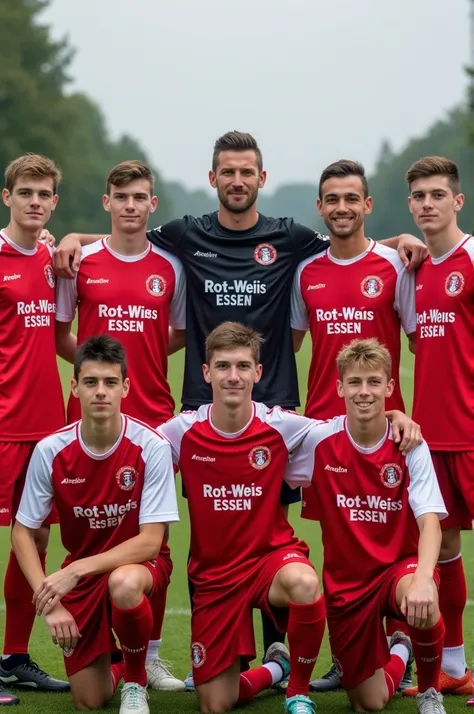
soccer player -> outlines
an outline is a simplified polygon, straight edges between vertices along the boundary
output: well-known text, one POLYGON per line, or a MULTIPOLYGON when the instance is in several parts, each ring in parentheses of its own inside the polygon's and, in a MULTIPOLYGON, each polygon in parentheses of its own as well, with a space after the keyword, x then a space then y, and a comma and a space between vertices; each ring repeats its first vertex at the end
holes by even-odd
MULTIPOLYGON (((318 212, 323 217, 330 236, 330 243, 326 251, 310 257, 299 265, 294 279, 291 309, 291 323, 296 351, 300 348, 307 330, 311 330, 312 356, 309 372, 307 400, 305 414, 311 418, 329 419, 339 415, 344 409, 343 401, 334 388, 337 378, 336 356, 351 336, 358 335, 362 338, 376 337, 388 348, 392 358, 394 389, 387 401, 387 409, 405 410, 399 382, 401 341, 400 334, 402 326, 411 344, 414 340, 416 328, 415 299, 415 274, 408 272, 396 250, 367 238, 364 231, 364 218, 372 212, 372 203, 363 166, 353 161, 341 160, 326 167, 322 173, 319 184, 318 212)), ((313 691, 329 691, 341 685, 335 664, 322 678, 311 683, 313 691)), ((303 496, 302 517, 318 521, 316 491, 305 489, 303 496)), ((400 628, 400 624, 388 620, 386 634, 391 635, 400 628)), ((412 686, 410 671, 401 686, 412 686)))
POLYGON ((154 591, 166 589, 169 581, 169 565, 158 555, 167 523, 178 521, 174 475, 170 448, 166 441, 147 425, 121 413, 121 403, 131 386, 127 376, 125 352, 121 343, 105 335, 86 340, 77 350, 72 388, 81 405, 82 419, 42 440, 34 449, 12 536, 12 543, 21 567, 34 591, 34 600, 38 614, 43 614, 54 642, 62 648, 74 704, 78 709, 97 709, 105 706, 123 675, 120 714, 148 714, 145 660, 153 619, 149 598, 154 591), (62 542, 68 554, 61 570, 46 577, 34 543, 35 533, 51 509, 53 499, 58 510, 62 542), (120 643, 124 661, 111 666, 111 655, 116 649, 112 628, 120 643))
POLYGON ((414 418, 419 422, 431 451, 434 465, 449 515, 442 523, 442 542, 438 565, 440 576, 440 608, 446 624, 446 633, 442 660, 441 683, 442 691, 454 694, 472 694, 472 674, 466 663, 464 650, 462 618, 467 596, 461 549, 460 529, 471 529, 474 516, 474 414, 472 408, 474 397, 474 319, 474 239, 457 226, 457 216, 464 203, 457 166, 450 159, 435 156, 422 158, 411 166, 406 176, 410 192, 409 206, 416 224, 423 233, 430 255, 416 276, 416 300, 417 322, 415 368, 414 418))
MULTIPOLYGON (((2 193, 3 202, 10 209, 10 220, 7 227, 0 232, 0 474, 0 526, 9 526, 15 518, 29 460, 36 443, 48 434, 64 425, 63 396, 56 362, 54 329, 55 297, 55 278, 50 249, 37 240, 57 204, 57 188, 61 178, 61 172, 49 158, 34 154, 26 154, 11 162, 5 170, 5 187, 2 193)), ((19 703, 18 697, 6 691, 1 682, 24 686, 45 691, 63 691, 69 688, 68 683, 54 679, 34 663, 27 652, 36 610, 32 604, 32 592, 12 551, 10 555, 4 581, 6 618, 3 653, 0 663, 0 706, 19 703)), ((57 522, 52 513, 39 527, 35 535, 35 543, 44 569, 51 522, 57 522)))
POLYGON ((385 401, 395 389, 390 352, 374 338, 354 341, 342 349, 337 358, 338 373, 337 392, 344 399, 346 413, 313 428, 290 460, 287 477, 302 485, 310 482, 317 495, 324 550, 324 588, 330 644, 352 707, 356 712, 379 711, 393 698, 413 651, 418 675, 417 707, 419 714, 445 714, 439 683, 444 626, 438 603, 436 566, 441 540, 439 520, 447 515, 427 445, 425 441, 405 456, 394 442, 391 429, 385 415, 385 401), (383 615, 406 618, 409 636, 395 632, 389 651, 383 626, 383 615))
MULTIPOLYGON (((209 179, 211 186, 216 190, 219 203, 218 212, 198 217, 186 216, 148 232, 149 241, 177 255, 182 261, 187 276, 186 339, 186 355, 182 399, 183 410, 194 409, 212 400, 211 388, 202 378, 201 366, 205 359, 205 341, 208 334, 224 320, 240 321, 257 329, 265 339, 262 350, 263 377, 255 388, 254 398, 268 406, 279 405, 294 410, 299 404, 298 385, 290 322, 291 287, 297 266, 303 260, 327 249, 327 242, 322 236, 288 218, 269 218, 259 213, 257 207, 258 192, 265 186, 267 174, 263 167, 262 153, 254 137, 247 133, 232 131, 223 135, 215 142, 209 179)), ((85 243, 101 238, 73 234, 62 240, 56 254, 56 269, 65 277, 72 277, 80 261, 81 241, 85 243)), ((384 241, 398 249, 404 261, 414 268, 425 258, 425 246, 411 235, 384 241)), ((284 639, 264 617, 264 650, 278 638, 284 639)), ((283 484, 282 503, 286 506, 300 500, 299 492, 283 484)))
MULTIPOLYGON (((78 307, 77 343, 81 344, 89 337, 106 333, 121 340, 128 354, 128 372, 131 382, 130 390, 123 407, 124 413, 154 426, 167 420, 174 414, 174 404, 167 380, 168 352, 185 343, 185 276, 179 259, 149 242, 146 236, 147 221, 156 208, 158 200, 154 193, 154 176, 150 169, 140 161, 125 161, 116 166, 108 173, 103 201, 105 210, 111 214, 111 236, 85 248, 74 280, 59 278, 57 290, 56 329, 58 354, 70 362, 74 361, 77 344, 75 336, 70 331, 78 307), (169 345, 169 324, 173 327, 174 343, 169 345)), ((152 603, 155 621, 147 656, 148 684, 158 690, 184 691, 184 682, 173 676, 158 654, 166 601, 166 590, 159 590, 154 596, 158 599, 152 603)), ((68 424, 80 418, 80 403, 72 392, 69 401, 67 414, 68 424)), ((166 560, 171 574, 172 566, 168 544, 164 540, 161 555, 166 560)))

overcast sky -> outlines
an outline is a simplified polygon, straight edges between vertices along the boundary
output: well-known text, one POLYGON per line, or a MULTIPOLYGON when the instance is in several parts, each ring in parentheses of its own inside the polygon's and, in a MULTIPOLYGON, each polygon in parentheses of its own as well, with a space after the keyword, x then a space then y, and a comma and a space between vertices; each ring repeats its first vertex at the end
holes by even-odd
POLYGON ((236 2, 216 0, 53 0, 43 16, 56 38, 66 34, 77 51, 72 67, 73 89, 85 92, 100 104, 113 137, 126 132, 137 138, 165 179, 178 180, 190 188, 206 187, 213 142, 220 134, 233 129, 254 133, 263 151, 270 191, 283 183, 305 181, 316 182, 322 167, 342 157, 359 159, 372 170, 382 139, 387 137, 398 150, 412 137, 418 136, 464 97, 467 81, 462 67, 469 62, 468 0, 240 0, 236 2))

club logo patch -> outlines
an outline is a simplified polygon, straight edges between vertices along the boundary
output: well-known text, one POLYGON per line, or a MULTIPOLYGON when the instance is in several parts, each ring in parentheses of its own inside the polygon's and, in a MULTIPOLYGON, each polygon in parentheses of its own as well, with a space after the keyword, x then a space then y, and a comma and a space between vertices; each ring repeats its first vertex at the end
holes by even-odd
POLYGON ((383 484, 388 488, 394 488, 398 486, 401 482, 402 478, 402 469, 398 464, 394 463, 390 463, 383 466, 380 472, 380 477, 383 484))
POLYGON ((166 280, 161 276, 156 274, 148 277, 146 281, 146 288, 149 293, 155 297, 162 297, 166 292, 167 285, 166 280))
POLYGON ((456 271, 451 273, 446 277, 445 288, 446 294, 453 297, 459 295, 462 291, 464 289, 465 279, 462 273, 456 271))
POLYGON ((272 264, 276 261, 277 257, 277 252, 273 245, 265 243, 257 246, 254 252, 254 259, 260 264, 264 265, 268 265, 272 264))
POLYGON ((194 668, 199 668, 205 663, 206 659, 206 649, 202 643, 198 642, 194 642, 191 646, 191 658, 192 664, 194 668))
POLYGON ((55 274, 53 269, 51 265, 46 265, 44 268, 44 272, 46 280, 48 284, 51 288, 55 288, 55 274))
POLYGON ((136 482, 138 474, 136 470, 132 467, 128 466, 123 466, 125 467, 120 468, 115 477, 118 485, 122 490, 127 491, 132 490, 136 482))
POLYGON ((74 649, 70 647, 62 648, 63 656, 67 658, 71 656, 73 654, 74 650, 74 649))
POLYGON ((361 291, 364 296, 368 298, 375 298, 381 295, 383 291, 384 285, 382 279, 377 276, 370 275, 362 280, 361 285, 361 291))
POLYGON ((249 461, 252 467, 258 470, 262 470, 268 466, 271 460, 271 452, 269 448, 265 446, 259 446, 252 449, 249 453, 249 461))

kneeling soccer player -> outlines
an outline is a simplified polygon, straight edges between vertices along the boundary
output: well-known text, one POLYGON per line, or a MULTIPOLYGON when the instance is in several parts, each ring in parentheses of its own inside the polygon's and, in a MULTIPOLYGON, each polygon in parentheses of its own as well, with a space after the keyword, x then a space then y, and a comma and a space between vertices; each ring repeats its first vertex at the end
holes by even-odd
POLYGON ((171 443, 174 461, 179 465, 188 500, 191 528, 190 579, 195 589, 191 628, 192 634, 191 656, 195 684, 202 712, 218 714, 249 700, 259 692, 286 677, 291 669, 285 704, 286 711, 292 714, 310 714, 315 706, 308 695, 310 677, 319 652, 325 624, 325 608, 317 576, 308 558, 308 546, 296 538, 281 508, 280 492, 289 453, 300 444, 315 422, 295 413, 251 401, 253 385, 261 379, 262 367, 259 361, 261 338, 254 330, 236 322, 226 322, 214 329, 206 340, 206 363, 203 367, 204 378, 212 386, 213 402, 194 411, 183 412, 158 428, 171 443), (255 657, 252 617, 252 607, 266 612, 281 632, 287 630, 290 653, 280 642, 268 647, 263 666, 240 673, 241 658, 248 662, 255 657))
POLYGON ((145 660, 153 620, 149 597, 156 591, 167 587, 170 571, 158 555, 167 522, 178 521, 176 496, 170 446, 156 432, 142 423, 120 413, 121 400, 128 392, 125 351, 119 342, 104 335, 91 338, 82 344, 76 354, 72 387, 81 402, 82 419, 42 440, 35 448, 28 471, 24 490, 12 536, 13 547, 22 569, 34 591, 34 600, 38 614, 43 614, 55 642, 62 648, 74 703, 79 709, 95 709, 104 707, 123 675, 120 714, 148 714, 145 660), (51 509, 53 499, 59 513, 62 543, 69 553, 61 570, 46 578, 34 544, 35 532, 51 509), (120 642, 124 660, 111 666, 111 658, 116 649, 112 627, 120 642))
POLYGON ((339 377, 337 391, 345 400, 347 414, 314 426, 290 460, 287 478, 302 484, 308 479, 319 504, 324 551, 324 589, 331 649, 352 706, 357 712, 381 710, 396 692, 408 661, 414 656, 418 677, 417 707, 420 714, 445 714, 439 683, 444 627, 438 604, 438 579, 436 568, 441 540, 439 519, 447 516, 427 445, 424 441, 404 457, 394 442, 385 413, 385 400, 393 390, 390 353, 376 339, 354 341, 342 349, 337 358, 339 377), (396 632, 388 649, 383 626, 383 616, 406 618, 410 637, 396 632))

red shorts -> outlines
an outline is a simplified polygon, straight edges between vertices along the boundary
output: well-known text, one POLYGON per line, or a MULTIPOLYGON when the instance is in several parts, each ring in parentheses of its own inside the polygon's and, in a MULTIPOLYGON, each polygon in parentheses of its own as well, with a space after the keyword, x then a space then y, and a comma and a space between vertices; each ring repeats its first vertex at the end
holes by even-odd
MULTIPOLYGON (((0 526, 9 526, 14 520, 19 506, 27 472, 28 465, 37 442, 26 441, 22 442, 8 442, 0 441, 0 526)), ((44 525, 58 523, 58 517, 55 506, 45 520, 44 525)))
POLYGON ((443 498, 449 515, 439 523, 442 529, 457 527, 467 530, 472 529, 472 522, 474 518, 474 451, 430 451, 443 498))
MULTIPOLYGON (((340 673, 342 685, 347 691, 353 689, 373 675, 375 671, 382 668, 390 661, 390 656, 383 621, 384 617, 388 616, 399 620, 404 618, 398 607, 396 599, 396 588, 400 579, 408 574, 414 574, 417 563, 417 556, 399 561, 387 570, 378 587, 365 598, 349 606, 330 609, 330 599, 326 598, 329 639, 334 661, 340 673)), ((439 575, 435 571, 435 583, 439 586, 439 575)))
POLYGON ((193 600, 193 608, 191 624, 191 659, 195 684, 200 685, 210 680, 228 668, 240 657, 248 662, 254 659, 256 655, 254 636, 252 609, 260 609, 266 613, 280 632, 286 632, 288 620, 288 608, 272 608, 268 602, 268 593, 276 573, 285 565, 295 562, 311 565, 308 559, 309 547, 300 540, 295 546, 279 549, 266 555, 236 584, 229 583, 228 587, 202 592, 196 589, 193 600))
MULTIPOLYGON (((79 631, 82 636, 73 650, 63 650, 65 667, 68 677, 82 670, 88 666, 101 655, 116 652, 117 647, 112 628, 112 617, 108 586, 109 573, 87 578, 63 598, 61 602, 74 618, 79 631)), ((160 590, 165 590, 169 584, 172 567, 169 560, 158 556, 155 560, 142 563, 150 572, 153 579, 153 585, 148 598, 160 590)))

